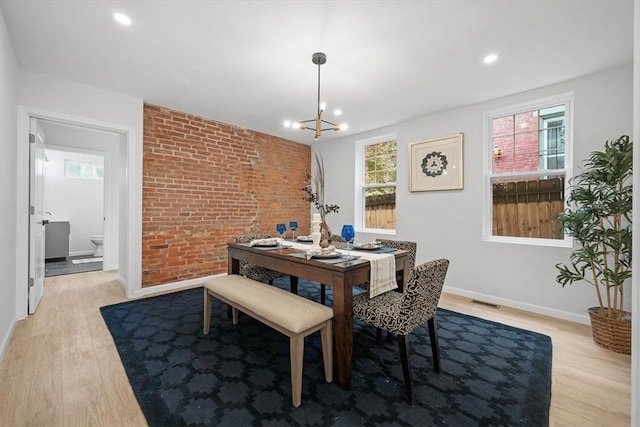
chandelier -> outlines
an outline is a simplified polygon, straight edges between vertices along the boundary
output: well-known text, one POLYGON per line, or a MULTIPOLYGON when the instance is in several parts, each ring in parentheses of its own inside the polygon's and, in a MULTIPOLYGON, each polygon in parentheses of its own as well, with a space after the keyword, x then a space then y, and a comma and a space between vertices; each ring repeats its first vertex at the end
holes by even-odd
MULTIPOLYGON (((345 124, 338 124, 322 119, 322 114, 326 108, 326 104, 320 102, 320 66, 326 63, 326 55, 321 52, 317 52, 312 55, 312 62, 318 66, 318 79, 317 102, 317 113, 315 118, 298 122, 285 121, 283 126, 290 128, 303 129, 307 129, 315 132, 315 139, 318 140, 320 138, 321 132, 328 130, 338 131, 339 130, 346 130, 348 126, 345 124)), ((340 114, 337 111, 336 114, 340 114)))

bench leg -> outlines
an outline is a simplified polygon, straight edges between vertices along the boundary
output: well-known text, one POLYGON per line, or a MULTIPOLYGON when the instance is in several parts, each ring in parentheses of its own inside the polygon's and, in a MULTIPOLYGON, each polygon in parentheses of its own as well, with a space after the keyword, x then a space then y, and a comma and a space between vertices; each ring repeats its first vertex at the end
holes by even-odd
POLYGON ((235 326, 238 322, 238 314, 239 310, 234 307, 231 307, 232 313, 232 322, 235 326))
POLYGON ((207 288, 203 288, 204 290, 204 321, 203 323, 204 327, 203 331, 205 335, 209 334, 210 329, 211 315, 211 310, 212 304, 211 297, 208 292, 207 288))
POLYGON ((326 320, 325 327, 320 331, 321 337, 323 356, 324 367, 325 373, 325 378, 328 383, 331 383, 333 379, 333 348, 332 319, 326 320))
POLYGON ((302 381, 303 362, 304 350, 304 337, 300 335, 292 335, 290 338, 290 348, 291 370, 292 403, 294 407, 299 407, 301 403, 302 381))

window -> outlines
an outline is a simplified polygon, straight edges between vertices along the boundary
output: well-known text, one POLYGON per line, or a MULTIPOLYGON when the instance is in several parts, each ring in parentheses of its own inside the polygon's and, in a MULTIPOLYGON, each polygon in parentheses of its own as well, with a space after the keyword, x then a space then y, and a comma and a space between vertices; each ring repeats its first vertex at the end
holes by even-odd
POLYGON ((395 135, 387 135, 380 137, 356 142, 356 160, 357 164, 356 189, 356 228, 367 232, 394 233, 396 226, 396 195, 397 147, 395 135))
POLYGON ((485 172, 485 223, 484 235, 486 240, 559 246, 570 245, 570 240, 565 236, 557 219, 557 215, 564 210, 565 204, 564 194, 570 177, 569 156, 571 145, 571 115, 572 95, 568 94, 485 114, 486 133, 485 140, 486 165, 485 172))
POLYGON ((72 178, 104 180, 104 166, 101 164, 65 159, 65 177, 72 178))

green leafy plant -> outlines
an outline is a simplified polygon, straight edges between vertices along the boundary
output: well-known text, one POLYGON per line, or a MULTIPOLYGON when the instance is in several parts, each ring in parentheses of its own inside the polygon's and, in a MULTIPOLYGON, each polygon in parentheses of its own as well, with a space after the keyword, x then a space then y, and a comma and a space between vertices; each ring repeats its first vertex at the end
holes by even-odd
POLYGON ((567 199, 567 209, 557 217, 566 234, 574 238, 580 247, 571 252, 569 263, 555 265, 559 272, 556 279, 562 286, 583 280, 595 287, 601 315, 619 320, 624 317, 624 282, 631 277, 632 232, 631 227, 632 199, 632 186, 631 182, 633 161, 632 144, 628 136, 624 135, 613 141, 606 141, 603 151, 593 151, 584 165, 581 172, 570 180, 570 193, 567 199))

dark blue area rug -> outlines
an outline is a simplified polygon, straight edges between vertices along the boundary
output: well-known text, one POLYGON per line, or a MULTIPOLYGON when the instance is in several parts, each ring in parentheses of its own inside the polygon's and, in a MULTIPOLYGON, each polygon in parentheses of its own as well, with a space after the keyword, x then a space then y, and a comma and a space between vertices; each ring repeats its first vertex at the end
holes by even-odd
MULTIPOLYGON (((112 335, 136 396, 150 426, 208 425, 215 426, 548 426, 551 385, 551 342, 548 336, 441 309, 437 313, 443 372, 434 373, 427 327, 420 327, 411 336, 411 361, 414 371, 415 407, 407 403, 396 339, 376 343, 375 329, 355 321, 352 387, 348 391, 325 382, 319 333, 309 336, 305 343, 302 404, 298 409, 291 405, 289 338, 243 314, 235 327, 226 316, 226 307, 215 300, 210 335, 202 334, 203 290, 198 288, 161 296, 102 307, 101 312, 112 335)), ((300 279, 300 294, 319 301, 319 285, 300 279)), ((279 280, 276 285, 288 289, 288 280, 279 280)))

